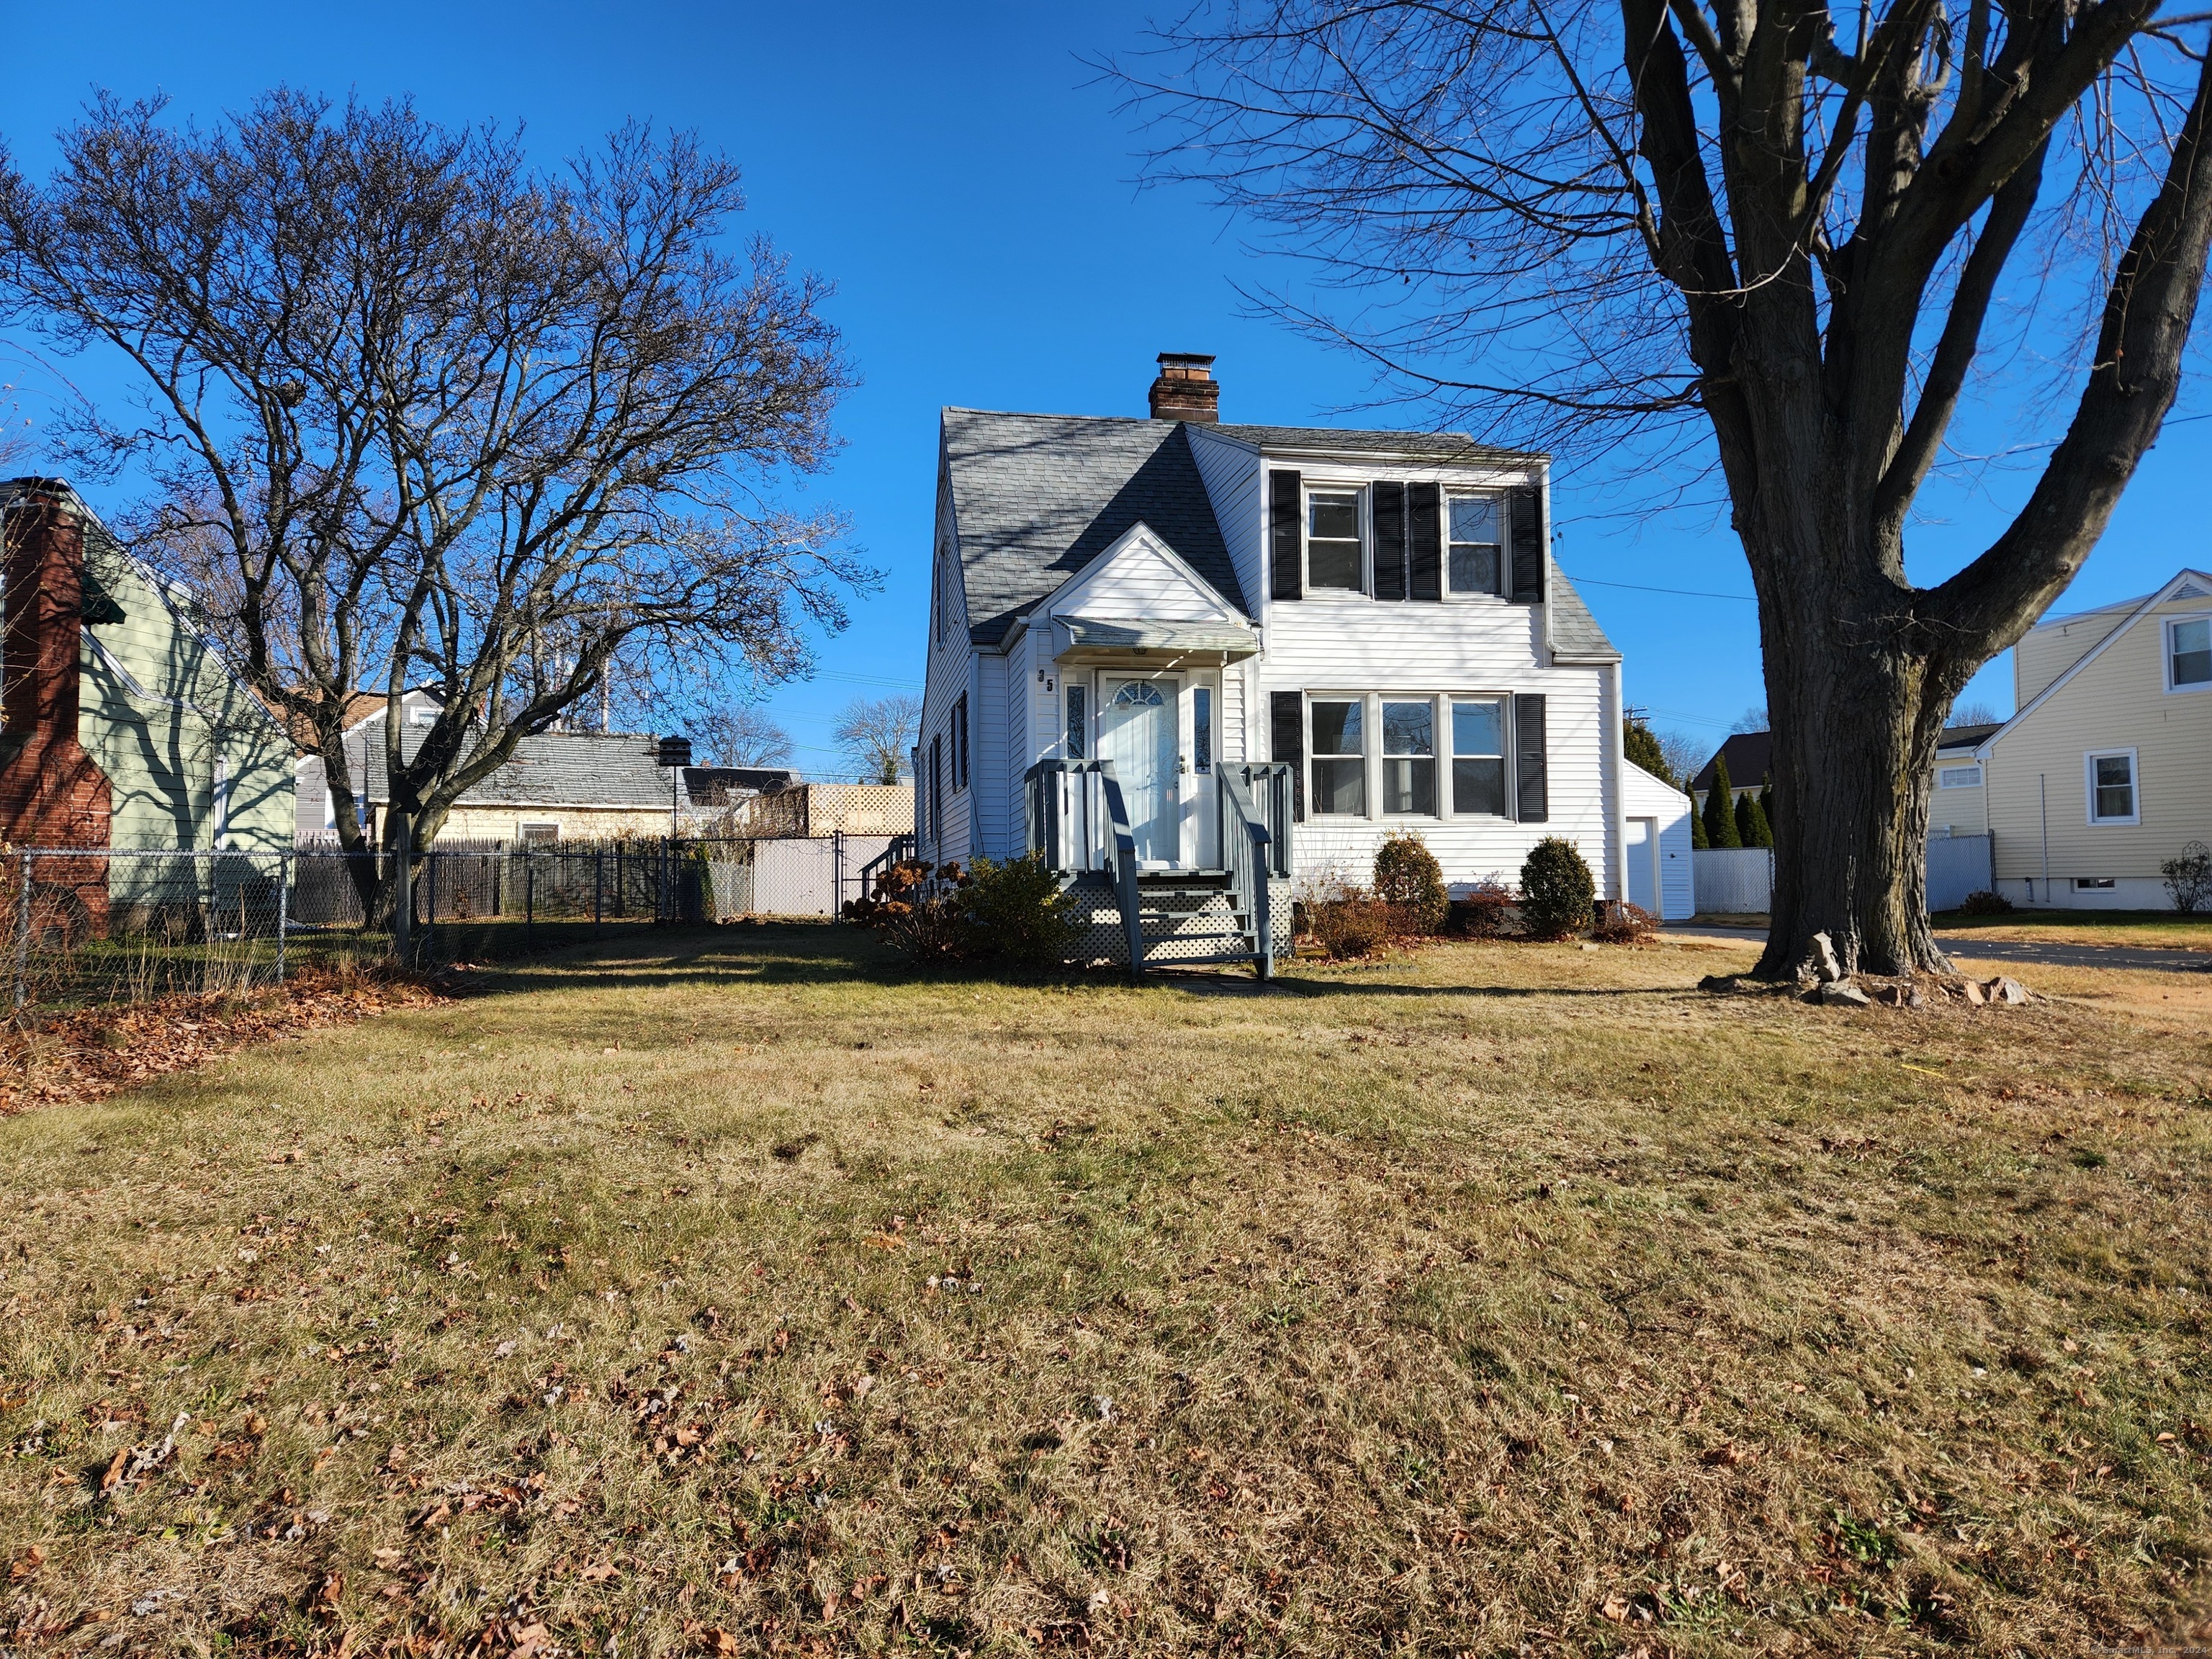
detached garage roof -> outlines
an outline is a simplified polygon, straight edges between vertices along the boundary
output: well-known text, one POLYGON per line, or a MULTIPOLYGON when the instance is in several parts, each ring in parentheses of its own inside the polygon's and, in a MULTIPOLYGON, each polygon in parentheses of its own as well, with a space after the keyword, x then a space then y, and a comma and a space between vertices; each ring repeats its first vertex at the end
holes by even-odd
MULTIPOLYGON (((551 732, 520 738, 514 756, 483 781, 464 793, 458 804, 464 806, 670 807, 671 772, 654 763, 657 738, 652 735, 551 732)), ((389 800, 381 743, 367 744, 366 766, 368 798, 377 804, 389 800)), ((410 726, 402 732, 402 755, 410 761, 426 734, 410 726)), ((678 803, 690 805, 678 781, 678 803)))

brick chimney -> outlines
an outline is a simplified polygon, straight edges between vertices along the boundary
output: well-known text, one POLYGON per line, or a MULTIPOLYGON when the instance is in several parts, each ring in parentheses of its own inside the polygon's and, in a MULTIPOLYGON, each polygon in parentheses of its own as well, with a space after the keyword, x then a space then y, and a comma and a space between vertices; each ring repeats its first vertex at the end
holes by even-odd
MULTIPOLYGON (((19 847, 80 847, 104 849, 109 845, 112 794, 109 781, 79 740, 81 635, 83 605, 83 511, 66 486, 55 481, 22 480, 4 513, 4 548, 0 550, 0 604, 4 604, 4 638, 0 638, 0 841, 19 847)), ((105 909, 105 859, 97 878, 98 903, 86 899, 87 908, 105 909)), ((90 872, 59 872, 69 886, 90 872)))
POLYGON ((1219 384, 1212 378, 1211 368, 1215 356, 1203 354, 1164 353, 1158 356, 1158 373, 1148 392, 1152 419, 1213 423, 1218 421, 1219 384))

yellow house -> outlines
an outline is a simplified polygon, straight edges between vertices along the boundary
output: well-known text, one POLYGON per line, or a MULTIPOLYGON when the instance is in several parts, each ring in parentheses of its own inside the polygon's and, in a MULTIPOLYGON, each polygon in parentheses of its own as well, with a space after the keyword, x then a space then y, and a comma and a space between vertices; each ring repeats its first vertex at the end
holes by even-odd
POLYGON ((2046 622, 2029 632, 2014 649, 2017 713, 1972 750, 1983 771, 1996 889, 2014 902, 2044 906, 2163 910, 2172 904, 2159 867, 2193 842, 2212 842, 2212 574, 2185 568, 2152 595, 2046 622))

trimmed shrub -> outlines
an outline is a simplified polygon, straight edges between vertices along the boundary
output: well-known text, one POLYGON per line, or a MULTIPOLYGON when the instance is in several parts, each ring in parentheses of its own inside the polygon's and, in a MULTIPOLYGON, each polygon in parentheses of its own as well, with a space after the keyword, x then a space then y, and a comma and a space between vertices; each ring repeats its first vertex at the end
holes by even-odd
POLYGON ((1594 879, 1589 868, 1572 842, 1553 836, 1539 842, 1528 856, 1521 873, 1521 912, 1529 938, 1555 940, 1582 931, 1591 921, 1595 891, 1594 879))
POLYGON ((999 957, 1019 965, 1035 968, 1059 966, 1074 949, 1077 901, 1035 853, 1004 862, 978 857, 967 883, 958 893, 972 935, 969 945, 974 955, 999 957))
POLYGON ((1450 930, 1460 936, 1470 939, 1488 939, 1502 937, 1509 931, 1517 904, 1516 896, 1502 883, 1488 878, 1476 884, 1466 897, 1449 902, 1450 930))
POLYGON ((1449 902, 1439 864, 1419 836, 1408 834, 1392 836, 1379 848, 1375 859, 1373 896, 1390 908, 1394 930, 1405 936, 1429 936, 1437 933, 1444 923, 1449 902))
POLYGON ((1994 891, 1981 890, 1968 894, 1956 908, 1956 914, 1969 915, 1990 915, 2013 913, 2014 907, 2011 902, 1994 891))
POLYGON ((1609 902, 1601 907, 1600 918, 1591 934, 1592 939, 1603 943, 1630 945, 1647 942, 1656 937, 1660 921, 1649 912, 1633 903, 1609 902))
POLYGON ((1312 935, 1323 951, 1332 959, 1343 960, 1372 956, 1383 948, 1391 935, 1392 909, 1389 904, 1364 890, 1347 888, 1305 906, 1312 935))

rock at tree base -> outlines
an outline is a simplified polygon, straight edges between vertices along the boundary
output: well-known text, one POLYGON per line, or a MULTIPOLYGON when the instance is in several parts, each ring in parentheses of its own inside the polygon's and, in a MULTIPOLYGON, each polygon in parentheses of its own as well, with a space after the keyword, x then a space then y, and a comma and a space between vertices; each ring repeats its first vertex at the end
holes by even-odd
POLYGON ((1823 984, 1832 984, 1842 981, 1843 974, 1830 936, 1825 933, 1814 934, 1804 963, 1799 971, 1801 978, 1810 977, 1823 984))
POLYGON ((1844 1006, 1863 1008, 1872 1006, 1872 1000, 1865 991, 1849 982, 1839 981, 1823 984, 1816 994, 1819 1000, 1826 1006, 1844 1006))
POLYGON ((1960 986, 1960 993, 1967 1003, 1975 1006, 1984 1005, 1988 1000, 1980 984, 1967 979, 1960 986))
POLYGON ((2015 1006, 2025 1005, 2032 1000, 2032 996, 2026 988, 2009 977, 1999 976, 1991 980, 1980 988, 1990 1003, 2015 1006))

